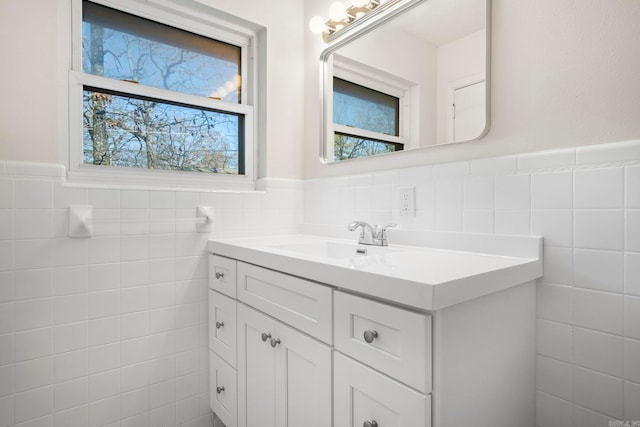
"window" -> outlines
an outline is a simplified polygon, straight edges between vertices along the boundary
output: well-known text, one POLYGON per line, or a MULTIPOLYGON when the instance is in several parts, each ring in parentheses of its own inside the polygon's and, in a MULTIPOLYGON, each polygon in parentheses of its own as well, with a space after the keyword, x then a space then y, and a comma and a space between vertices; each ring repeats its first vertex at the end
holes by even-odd
POLYGON ((399 98, 335 77, 333 81, 333 111, 334 133, 334 160, 342 160, 402 150, 404 144, 397 142, 393 142, 387 139, 388 136, 399 137, 399 98))
POLYGON ((347 58, 334 54, 332 60, 333 74, 332 83, 332 98, 328 116, 332 117, 333 125, 332 130, 328 136, 333 143, 332 149, 327 152, 328 159, 339 161, 405 150, 411 123, 409 109, 414 85, 382 71, 347 58))
POLYGON ((147 18, 167 16, 159 12, 152 13, 138 2, 118 2, 126 6, 136 3, 137 9, 124 11, 86 0, 75 0, 75 17, 81 16, 81 27, 76 26, 76 33, 82 36, 74 45, 82 47, 74 51, 70 83, 70 169, 79 174, 107 172, 124 180, 148 177, 168 183, 178 176, 232 176, 252 179, 253 107, 248 103, 250 87, 248 62, 251 36, 220 28, 210 34, 212 26, 205 26, 176 15, 169 25, 147 18), (184 22, 189 31, 177 27, 176 22, 184 22))

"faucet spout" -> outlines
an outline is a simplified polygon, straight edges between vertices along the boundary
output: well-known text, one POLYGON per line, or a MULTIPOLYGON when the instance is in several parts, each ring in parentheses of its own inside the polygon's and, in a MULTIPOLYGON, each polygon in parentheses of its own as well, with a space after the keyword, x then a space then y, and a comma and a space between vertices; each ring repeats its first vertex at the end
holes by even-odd
POLYGON ((358 241, 359 244, 374 245, 375 243, 375 239, 377 235, 377 231, 375 227, 364 221, 355 221, 348 225, 349 231, 354 231, 361 227, 361 229, 358 241))
POLYGON ((375 228, 366 222, 362 221, 355 221, 348 225, 349 232, 350 231, 355 231, 358 227, 362 227, 363 234, 365 230, 368 230, 374 236, 377 232, 375 228))

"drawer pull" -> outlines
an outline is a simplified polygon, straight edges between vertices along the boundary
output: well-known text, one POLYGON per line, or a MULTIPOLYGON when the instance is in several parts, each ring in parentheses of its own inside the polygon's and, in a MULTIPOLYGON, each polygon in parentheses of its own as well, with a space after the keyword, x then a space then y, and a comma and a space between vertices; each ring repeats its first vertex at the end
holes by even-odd
POLYGON ((370 421, 366 421, 363 423, 363 427, 378 427, 378 423, 374 420, 370 421))
POLYGON ((222 387, 217 387, 216 390, 217 394, 221 394, 224 390, 225 392, 225 388, 224 386, 222 387))
POLYGON ((280 339, 277 339, 271 338, 270 342, 270 346, 271 344, 272 348, 274 348, 279 344, 281 343, 280 339))
POLYGON ((215 278, 219 280, 220 279, 224 278, 224 273, 220 272, 216 272, 215 274, 215 278))
MULTIPOLYGON (((363 335, 364 339, 367 343, 372 343, 377 337, 378 339, 378 332, 376 331, 366 330, 363 335)), ((372 424, 372 427, 374 427, 376 426, 372 424)))
POLYGON ((220 329, 220 328, 224 327, 224 322, 216 322, 215 325, 216 329, 220 329))
POLYGON ((271 338, 271 334, 265 333, 264 332, 261 334, 261 338, 263 342, 265 342, 269 339, 271 338))

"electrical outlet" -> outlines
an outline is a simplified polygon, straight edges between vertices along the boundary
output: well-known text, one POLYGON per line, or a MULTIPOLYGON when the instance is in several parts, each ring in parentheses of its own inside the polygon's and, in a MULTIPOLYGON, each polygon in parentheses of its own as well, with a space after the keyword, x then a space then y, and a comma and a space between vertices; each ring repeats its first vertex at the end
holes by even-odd
POLYGON ((405 187, 400 187, 398 191, 399 197, 399 212, 401 216, 411 216, 415 215, 415 187, 411 186, 405 187))

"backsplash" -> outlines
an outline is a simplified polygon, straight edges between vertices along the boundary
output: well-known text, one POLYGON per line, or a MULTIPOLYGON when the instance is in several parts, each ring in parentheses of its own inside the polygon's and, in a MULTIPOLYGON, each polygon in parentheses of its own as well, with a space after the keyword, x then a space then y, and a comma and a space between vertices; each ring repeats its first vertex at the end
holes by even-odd
MULTIPOLYGON (((564 426, 608 426, 610 420, 640 420, 640 140, 563 150, 333 178, 305 181, 305 229, 321 229, 356 241, 356 236, 347 231, 347 224, 355 220, 364 220, 374 224, 397 223, 401 229, 456 231, 544 236, 544 277, 538 281, 537 334, 537 424, 541 427, 564 426), (400 216, 398 188, 415 186, 415 216, 400 216)), ((389 239, 393 244, 393 232, 390 228, 389 239)))
POLYGON ((64 181, 64 170, 60 166, 0 161, 0 426, 154 426, 212 427, 214 418, 209 408, 206 241, 211 237, 297 232, 302 216, 302 184, 298 181, 263 179, 257 192, 193 192, 70 187, 64 181), (68 238, 68 208, 70 204, 93 205, 94 232, 91 238, 68 238), (196 232, 195 212, 198 205, 214 207, 214 233, 205 235, 196 232))

